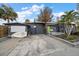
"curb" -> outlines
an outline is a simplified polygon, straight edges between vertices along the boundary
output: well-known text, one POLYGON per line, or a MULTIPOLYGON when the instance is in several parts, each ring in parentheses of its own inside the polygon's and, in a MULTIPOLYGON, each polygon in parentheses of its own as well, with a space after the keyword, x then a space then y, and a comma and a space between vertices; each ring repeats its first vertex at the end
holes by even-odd
POLYGON ((47 35, 49 36, 61 41, 69 44, 76 47, 79 45, 79 42, 75 42, 73 43, 63 39, 62 38, 56 37, 52 35, 47 35))

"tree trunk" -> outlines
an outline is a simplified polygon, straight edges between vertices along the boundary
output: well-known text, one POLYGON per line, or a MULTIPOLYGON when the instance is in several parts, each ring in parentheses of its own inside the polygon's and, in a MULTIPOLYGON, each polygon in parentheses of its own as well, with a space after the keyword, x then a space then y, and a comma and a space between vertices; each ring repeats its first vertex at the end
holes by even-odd
POLYGON ((69 29, 67 37, 69 37, 73 29, 73 26, 71 25, 70 29, 69 29))
POLYGON ((65 28, 65 32, 67 35, 67 37, 69 37, 73 29, 73 26, 71 25, 67 25, 66 23, 65 28))
POLYGON ((67 34, 67 25, 65 23, 65 34, 67 34))
POLYGON ((47 24, 45 22, 45 34, 47 34, 47 24))
MULTIPOLYGON (((10 26, 8 24, 8 37, 10 37, 10 26)), ((7 22, 10 23, 9 19, 8 18, 7 22)))
POLYGON ((7 22, 10 23, 9 19, 8 18, 7 22))
POLYGON ((65 24, 65 34, 68 36, 70 28, 69 25, 65 24))

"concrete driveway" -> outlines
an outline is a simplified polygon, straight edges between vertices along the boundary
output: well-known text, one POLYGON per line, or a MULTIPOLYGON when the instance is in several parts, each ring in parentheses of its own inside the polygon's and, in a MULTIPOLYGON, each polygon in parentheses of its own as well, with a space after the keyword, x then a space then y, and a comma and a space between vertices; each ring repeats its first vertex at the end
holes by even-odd
POLYGON ((0 55, 4 55, 2 56, 6 55, 11 56, 79 56, 79 48, 73 47, 65 43, 60 41, 53 37, 50 37, 46 35, 41 34, 39 35, 33 35, 23 39, 18 39, 20 40, 16 39, 12 39, 12 41, 9 40, 8 42, 0 43, 0 50, 5 51, 3 52, 0 51, 0 55), (5 44, 4 46, 2 45, 5 44), (4 48, 5 46, 5 50, 4 48), (12 42, 14 43, 11 43, 12 42), (8 46, 9 45, 11 46, 8 46))

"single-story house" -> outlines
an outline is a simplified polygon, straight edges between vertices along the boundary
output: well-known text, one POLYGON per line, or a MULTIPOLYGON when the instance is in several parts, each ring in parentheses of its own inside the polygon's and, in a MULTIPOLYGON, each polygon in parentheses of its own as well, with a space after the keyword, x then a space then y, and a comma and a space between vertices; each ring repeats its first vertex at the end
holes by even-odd
POLYGON ((5 25, 9 27, 9 34, 11 34, 15 32, 27 32, 27 27, 28 25, 32 28, 31 29, 32 34, 44 34, 45 32, 44 31, 45 27, 44 29, 45 25, 44 23, 26 23, 28 24, 21 23, 5 23, 5 25))
MULTIPOLYGON (((34 22, 36 23, 33 22, 31 23, 25 23, 27 24, 21 23, 5 23, 5 25, 9 27, 9 34, 11 34, 15 32, 27 32, 27 26, 28 24, 31 28, 31 33, 34 34, 44 34, 45 33, 45 23, 39 22, 34 22)), ((60 32, 63 31, 64 28, 62 28, 64 27, 57 24, 49 23, 46 24, 47 26, 51 26, 49 27, 53 30, 52 31, 56 32, 60 32), (62 29, 62 30, 61 31, 61 29, 62 29)))

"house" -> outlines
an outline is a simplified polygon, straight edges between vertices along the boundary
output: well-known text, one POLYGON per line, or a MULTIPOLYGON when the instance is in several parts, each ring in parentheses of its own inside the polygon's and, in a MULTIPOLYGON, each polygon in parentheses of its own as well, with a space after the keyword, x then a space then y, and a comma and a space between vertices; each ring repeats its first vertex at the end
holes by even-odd
MULTIPOLYGON (((27 32, 27 26, 29 25, 31 28, 31 33, 34 34, 45 34, 45 28, 45 23, 41 22, 34 22, 30 23, 25 23, 27 24, 21 23, 5 23, 5 25, 9 27, 9 34, 11 34, 15 32, 27 32)), ((48 26, 50 26, 51 30, 55 32, 59 32, 58 31, 60 28, 59 29, 57 24, 49 23, 51 22, 47 23, 46 24, 48 26)))
POLYGON ((15 32, 27 32, 27 27, 28 25, 32 28, 31 29, 32 34, 41 34, 46 33, 44 31, 45 27, 44 29, 45 25, 44 23, 26 23, 28 24, 21 23, 5 23, 5 25, 9 27, 9 34, 11 34, 15 32))

